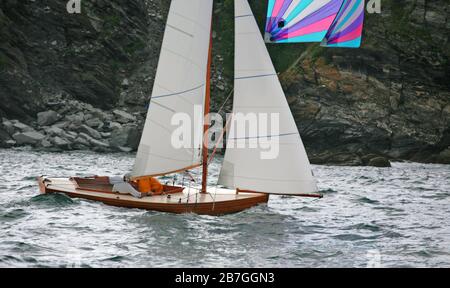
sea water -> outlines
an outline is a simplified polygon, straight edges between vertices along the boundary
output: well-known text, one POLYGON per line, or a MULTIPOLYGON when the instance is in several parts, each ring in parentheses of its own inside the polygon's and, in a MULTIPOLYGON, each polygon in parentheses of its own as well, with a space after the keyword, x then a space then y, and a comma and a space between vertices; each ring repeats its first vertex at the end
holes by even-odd
MULTIPOLYGON (((218 217, 189 214, 177 215, 114 207, 91 201, 69 198, 63 195, 39 195, 36 177, 42 175, 57 176, 90 175, 122 175, 131 169, 135 156, 131 154, 99 154, 91 152, 75 152, 57 153, 39 152, 28 149, 0 150, 0 267, 450 267, 450 166, 409 163, 393 163, 393 168, 312 166, 324 199, 317 199, 271 196, 268 205, 259 206, 240 213, 218 217)), ((210 182, 211 186, 216 181, 221 159, 219 158, 212 164, 210 182)), ((193 173, 194 178, 199 179, 200 175, 193 173)), ((176 181, 182 182, 181 175, 176 181)))

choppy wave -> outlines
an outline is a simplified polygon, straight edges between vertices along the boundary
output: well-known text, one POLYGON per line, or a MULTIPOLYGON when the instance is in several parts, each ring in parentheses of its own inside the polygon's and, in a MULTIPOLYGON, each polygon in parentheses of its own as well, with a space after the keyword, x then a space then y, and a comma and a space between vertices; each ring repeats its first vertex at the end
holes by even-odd
MULTIPOLYGON (((450 166, 407 163, 394 163, 392 168, 314 166, 314 172, 318 179, 321 192, 325 197, 321 200, 272 196, 268 205, 262 205, 240 213, 221 217, 167 214, 141 210, 112 207, 95 202, 69 198, 63 195, 40 195, 35 180, 38 175, 66 176, 79 175, 121 175, 131 169, 133 154, 100 154, 81 152, 72 152, 64 154, 38 152, 25 149, 0 151, 0 267, 223 267, 364 267, 377 260, 382 267, 450 267, 450 225, 450 166)), ((218 175, 219 160, 212 167, 212 175, 218 175)), ((212 185, 216 179, 210 179, 212 185)))

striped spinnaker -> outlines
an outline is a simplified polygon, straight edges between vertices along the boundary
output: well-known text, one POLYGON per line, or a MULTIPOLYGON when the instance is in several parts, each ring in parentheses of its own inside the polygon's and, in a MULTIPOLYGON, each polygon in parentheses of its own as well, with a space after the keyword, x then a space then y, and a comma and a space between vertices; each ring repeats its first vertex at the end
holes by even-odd
POLYGON ((322 43, 322 46, 331 47, 337 47, 356 48, 360 47, 362 35, 364 18, 364 8, 365 4, 364 0, 344 0, 343 5, 336 18, 326 35, 322 43))
POLYGON ((342 6, 344 0, 269 0, 266 28, 266 33, 265 38, 267 42, 285 43, 290 42, 321 42, 324 38, 342 6))
POLYGON ((362 29, 364 16, 364 0, 269 0, 266 26, 265 40, 270 43, 309 42, 322 42, 322 45, 328 47, 359 47, 361 42, 362 29))

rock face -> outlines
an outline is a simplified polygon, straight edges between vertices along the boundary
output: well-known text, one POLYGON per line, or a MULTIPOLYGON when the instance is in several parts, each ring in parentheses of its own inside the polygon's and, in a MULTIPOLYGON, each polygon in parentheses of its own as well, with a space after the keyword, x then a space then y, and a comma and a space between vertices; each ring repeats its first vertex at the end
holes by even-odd
POLYGON ((122 127, 117 129, 114 129, 112 133, 110 143, 111 141, 111 146, 118 148, 122 150, 128 148, 129 148, 134 151, 138 147, 140 139, 140 132, 137 126, 135 125, 126 125, 122 127))
MULTIPOLYGON (((50 113, 44 112, 38 114, 37 118, 42 121, 33 122, 33 127, 24 124, 17 120, 10 120, 3 118, 0 128, 0 144, 2 148, 16 146, 28 145, 36 148, 54 151, 69 150, 82 150, 91 149, 100 152, 109 152, 113 151, 124 152, 130 152, 137 149, 140 138, 141 132, 138 127, 142 127, 144 118, 139 115, 133 116, 134 122, 123 125, 114 121, 118 116, 112 111, 106 112, 87 104, 72 100, 65 102, 61 102, 59 109, 50 113), (50 121, 51 115, 59 115, 50 121), (64 113, 69 113, 67 116, 61 117, 64 113)), ((132 115, 125 111, 122 111, 124 115, 132 115)))
POLYGON ((116 119, 119 123, 123 123, 123 124, 136 121, 136 117, 124 111, 118 110, 114 110, 113 113, 116 117, 116 119))
POLYGON ((16 141, 18 145, 36 144, 43 140, 45 137, 44 135, 38 132, 33 131, 31 132, 17 133, 13 135, 14 140, 16 141))
POLYGON ((391 167, 389 160, 383 157, 374 157, 369 161, 368 166, 379 167, 391 167))
POLYGON ((126 98, 135 101, 134 95, 150 95, 151 84, 138 77, 144 77, 140 70, 145 70, 145 77, 153 77, 157 63, 157 58, 164 25, 165 14, 170 1, 118 0, 108 1, 104 0, 82 1, 82 14, 69 14, 66 9, 67 1, 54 0, 34 1, 1 0, 0 5, 0 78, 0 115, 29 122, 39 112, 47 110, 48 104, 57 103, 59 97, 87 102, 102 108, 111 108, 116 105, 123 91, 126 98), (129 85, 121 85, 124 78, 129 80, 129 85), (128 93, 134 94, 128 97, 128 93))
POLYGON ((7 148, 11 146, 13 145, 8 145, 7 142, 12 140, 8 132, 4 131, 0 126, 0 148, 7 148))
POLYGON ((93 138, 98 140, 102 138, 101 134, 96 130, 88 126, 83 124, 79 129, 79 131, 84 133, 88 135, 93 138))
POLYGON ((440 153, 438 156, 438 161, 441 163, 446 164, 450 164, 450 147, 440 153))
MULTIPOLYGON (((95 149, 99 151, 127 151, 136 149, 142 129, 154 78, 167 13, 170 1, 139 0, 83 1, 82 15, 68 15, 65 9, 65 1, 25 1, 5 0, 0 2, 0 116, 7 118, 0 127, 0 146, 28 144, 41 148, 72 149, 95 149), (23 143, 23 133, 41 133, 45 138, 33 143, 23 143)), ((450 44, 449 2, 433 0, 383 0, 381 14, 367 14, 363 43, 361 49, 325 49, 316 44, 268 45, 312 163, 323 164, 390 166, 389 160, 401 159, 425 162, 450 163, 450 44)), ((233 1, 215 1, 214 14, 214 48, 212 90, 212 111, 216 111, 232 91, 233 82, 234 12, 233 1)), ((262 29, 264 24, 266 1, 249 1, 262 29)), ((232 102, 228 101, 225 106, 226 110, 231 111, 232 102)))
POLYGON ((55 123, 61 118, 59 114, 57 112, 53 111, 50 110, 50 111, 41 112, 37 114, 37 122, 39 126, 47 126, 51 125, 55 123))

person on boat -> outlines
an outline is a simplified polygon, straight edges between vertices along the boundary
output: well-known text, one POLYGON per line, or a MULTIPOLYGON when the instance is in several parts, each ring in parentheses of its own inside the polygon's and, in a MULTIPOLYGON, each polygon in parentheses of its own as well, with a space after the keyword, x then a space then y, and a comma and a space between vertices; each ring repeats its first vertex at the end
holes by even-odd
POLYGON ((129 194, 136 198, 141 198, 145 196, 144 193, 139 192, 132 184, 131 180, 130 182, 128 176, 124 176, 126 177, 109 177, 109 182, 112 186, 113 184, 112 192, 115 192, 121 194, 129 194))
POLYGON ((160 195, 162 194, 164 189, 162 184, 154 177, 142 177, 144 178, 140 178, 135 181, 137 188, 138 192, 144 193, 148 195, 160 195))
POLYGON ((130 194, 136 198, 140 198, 148 196, 159 195, 163 194, 164 190, 164 186, 154 177, 143 177, 136 180, 131 179, 130 175, 126 175, 123 177, 110 177, 109 180, 113 187, 113 191, 122 194, 130 194))

